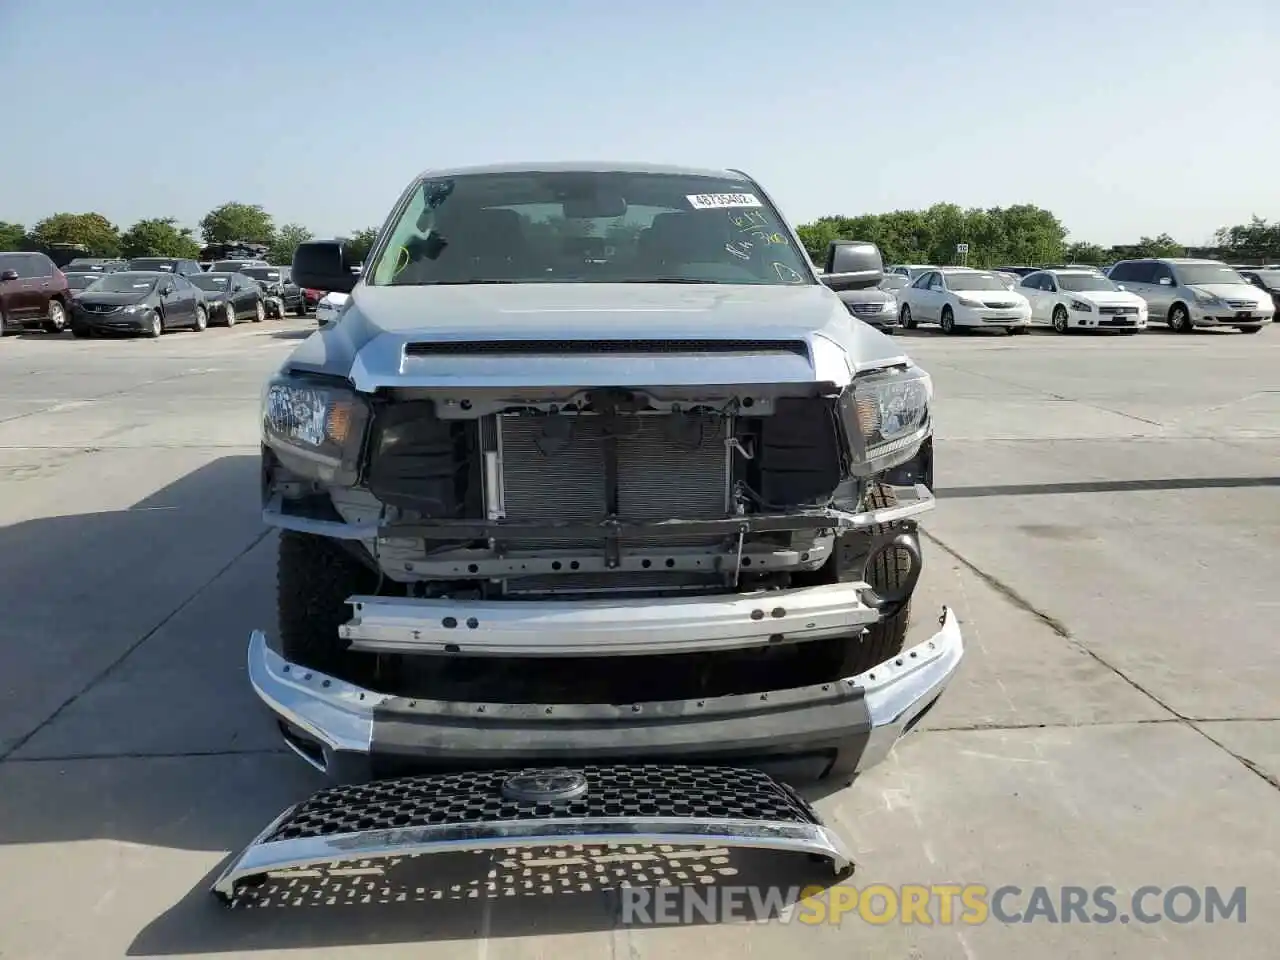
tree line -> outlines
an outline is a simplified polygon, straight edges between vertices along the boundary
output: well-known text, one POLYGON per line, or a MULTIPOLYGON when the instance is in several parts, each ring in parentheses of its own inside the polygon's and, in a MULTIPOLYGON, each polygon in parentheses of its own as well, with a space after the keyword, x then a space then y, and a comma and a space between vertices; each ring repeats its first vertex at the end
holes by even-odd
MULTIPOLYGON (((229 201, 209 211, 198 223, 199 237, 192 228, 180 225, 174 217, 141 219, 123 230, 100 213, 56 213, 28 227, 22 224, 0 220, 0 251, 46 250, 57 244, 70 244, 84 247, 87 256, 106 258, 129 258, 149 256, 196 258, 204 244, 244 241, 264 243, 269 246, 268 259, 274 264, 290 264, 297 245, 313 237, 313 233, 301 224, 289 223, 278 226, 262 205, 229 201)), ((365 255, 376 236, 377 228, 369 227, 351 233, 352 244, 359 256, 365 255)))
MULTIPOLYGON (((1213 256, 1240 262, 1280 261, 1280 224, 1254 216, 1249 223, 1219 228, 1210 248, 1187 247, 1167 234, 1140 237, 1133 243, 1106 247, 1088 242, 1069 240, 1068 230, 1051 211, 1029 204, 982 209, 941 202, 925 209, 853 216, 829 215, 798 227, 799 236, 811 256, 820 264, 831 239, 855 239, 876 242, 888 263, 960 263, 980 267, 1071 262, 1101 265, 1120 259, 1149 256, 1213 256)), ((197 257, 201 245, 242 240, 269 244, 271 263, 290 264, 295 247, 313 234, 299 223, 277 225, 262 205, 229 201, 208 212, 198 223, 199 236, 170 217, 142 219, 123 230, 99 213, 57 213, 30 226, 0 221, 0 250, 46 249, 52 244, 79 244, 96 257, 174 256, 197 257)), ((366 255, 378 232, 376 226, 353 231, 349 236, 357 258, 366 255)))

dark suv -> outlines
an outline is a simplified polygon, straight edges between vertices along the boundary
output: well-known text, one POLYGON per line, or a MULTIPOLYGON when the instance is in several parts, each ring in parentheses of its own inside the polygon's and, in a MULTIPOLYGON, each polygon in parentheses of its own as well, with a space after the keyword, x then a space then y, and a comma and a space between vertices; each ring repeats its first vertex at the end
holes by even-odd
POLYGON ((160 257, 144 257, 129 260, 126 269, 130 271, 157 271, 168 272, 190 277, 199 275, 204 272, 198 261, 192 259, 160 257))
POLYGON ((54 333, 60 332, 66 327, 70 294, 66 277, 46 254, 35 252, 0 252, 0 336, 15 328, 40 327, 54 333))

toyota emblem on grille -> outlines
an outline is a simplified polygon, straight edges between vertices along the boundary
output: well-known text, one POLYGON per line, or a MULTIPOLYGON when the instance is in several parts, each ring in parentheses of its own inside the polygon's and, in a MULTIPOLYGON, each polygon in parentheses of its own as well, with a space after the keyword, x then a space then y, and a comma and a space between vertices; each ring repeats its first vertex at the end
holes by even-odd
POLYGON ((501 791, 504 798, 517 802, 534 803, 564 802, 579 798, 587 792, 587 780, 582 774, 569 770, 544 770, 523 772, 507 778, 502 784, 501 791))

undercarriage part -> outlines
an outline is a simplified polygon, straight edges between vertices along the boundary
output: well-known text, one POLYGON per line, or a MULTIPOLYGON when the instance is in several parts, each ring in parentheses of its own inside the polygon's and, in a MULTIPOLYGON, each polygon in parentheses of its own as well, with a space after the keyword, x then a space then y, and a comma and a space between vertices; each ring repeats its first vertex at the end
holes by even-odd
POLYGON ((755 770, 731 767, 666 765, 591 765, 587 766, 479 771, 394 779, 330 788, 283 812, 220 874, 211 891, 229 903, 239 888, 273 872, 345 861, 454 852, 572 846, 584 843, 642 845, 676 844, 730 849, 747 848, 808 855, 828 861, 836 880, 851 873, 853 859, 838 836, 822 824, 817 812, 792 789, 755 770))

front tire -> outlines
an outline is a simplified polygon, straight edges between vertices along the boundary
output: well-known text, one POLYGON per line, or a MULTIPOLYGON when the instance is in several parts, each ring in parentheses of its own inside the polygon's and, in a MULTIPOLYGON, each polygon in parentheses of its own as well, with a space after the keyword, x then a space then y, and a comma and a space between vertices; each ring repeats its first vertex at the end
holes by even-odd
POLYGON ((911 330, 916 329, 916 323, 909 305, 904 304, 901 309, 900 314, 900 324, 905 329, 911 330))
POLYGON ((949 336, 955 334, 956 330, 953 312, 950 306, 945 306, 941 314, 940 321, 941 330, 944 334, 949 336))
POLYGON ((208 323, 208 318, 206 309, 201 306, 196 309, 194 324, 194 328, 196 332, 202 332, 207 329, 208 323))
POLYGON ((150 326, 146 334, 153 339, 161 337, 164 332, 164 322, 162 314, 158 311, 154 311, 152 317, 150 326))
POLYGON ((1194 327, 1189 313, 1185 305, 1178 303, 1171 306, 1168 316, 1168 325, 1171 330, 1178 333, 1187 334, 1194 332, 1194 327))
POLYGON ((1059 305, 1054 309, 1052 317, 1052 325, 1053 329, 1057 334, 1066 335, 1069 333, 1069 317, 1066 309, 1059 305))
POLYGON ((323 537, 286 530, 280 533, 277 568, 277 616, 282 655, 291 662, 330 674, 341 673, 340 669, 347 656, 347 642, 338 636, 339 627, 351 619, 352 611, 345 601, 354 594, 372 594, 377 590, 379 577, 339 543, 323 537))
POLYGON ((65 306, 59 300, 51 299, 48 306, 48 315, 45 326, 46 330, 51 333, 58 334, 62 333, 66 327, 67 317, 65 306))
POLYGON ((304 297, 299 302, 294 312, 296 317, 305 317, 307 313, 307 305, 304 297))
MULTIPOLYGON (((908 599, 895 614, 869 627, 864 637, 847 651, 841 670, 842 677, 856 675, 876 667, 900 653, 905 644, 911 604, 908 599)), ((876 590, 891 593, 900 588, 910 575, 912 560, 904 549, 882 552, 867 570, 866 579, 876 590)), ((879 509, 896 505, 897 501, 892 488, 884 484, 877 484, 867 496, 868 509, 879 509)), ((900 522, 870 528, 872 536, 878 538, 903 532, 908 527, 900 522)))
POLYGON ((224 319, 225 325, 229 328, 233 327, 236 322, 236 313, 234 305, 229 302, 226 303, 224 314, 224 319))
POLYGON ((256 313, 253 322, 263 322, 266 316, 264 304, 260 299, 256 303, 256 313))

